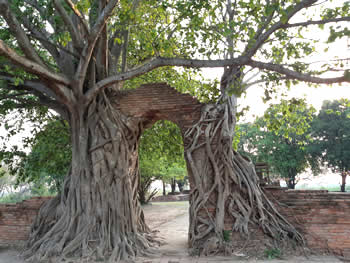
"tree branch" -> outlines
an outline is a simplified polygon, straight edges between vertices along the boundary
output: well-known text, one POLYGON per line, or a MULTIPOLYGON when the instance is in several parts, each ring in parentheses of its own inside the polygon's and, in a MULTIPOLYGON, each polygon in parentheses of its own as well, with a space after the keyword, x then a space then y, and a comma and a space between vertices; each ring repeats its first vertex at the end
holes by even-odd
POLYGON ((55 45, 52 44, 49 40, 49 33, 47 32, 42 32, 42 30, 39 30, 33 26, 33 24, 29 21, 27 17, 23 16, 21 19, 24 26, 32 33, 33 37, 39 41, 43 46, 52 56, 55 60, 57 64, 58 63, 59 55, 59 53, 55 45))
POLYGON ((331 84, 345 82, 350 82, 350 80, 344 76, 340 77, 330 78, 324 78, 316 77, 303 73, 302 73, 288 69, 279 64, 267 63, 250 60, 247 64, 247 65, 264 70, 266 70, 276 72, 286 76, 286 78, 295 79, 302 81, 313 83, 322 84, 331 84))
POLYGON ((71 9, 78 18, 80 22, 81 23, 84 30, 85 35, 87 36, 89 33, 89 28, 87 22, 84 18, 82 14, 80 12, 75 6, 73 2, 70 0, 65 0, 65 2, 69 5, 71 9))
POLYGON ((114 84, 120 81, 127 80, 151 71, 156 68, 167 66, 178 66, 194 68, 212 67, 210 68, 231 66, 233 65, 237 66, 246 64, 249 60, 245 57, 240 57, 235 59, 213 60, 195 60, 179 58, 156 58, 146 62, 142 65, 134 68, 124 73, 121 73, 104 79, 100 81, 95 85, 93 89, 89 90, 86 94, 86 104, 93 99, 95 95, 99 93, 102 89, 106 87, 114 84))
POLYGON ((58 12, 61 16, 63 20, 69 31, 72 38, 73 43, 76 48, 76 49, 80 51, 83 47, 82 36, 80 35, 78 30, 77 30, 75 25, 69 16, 64 8, 61 3, 61 0, 54 0, 54 3, 56 8, 58 12))
POLYGON ((9 60, 25 69, 25 70, 38 76, 42 78, 47 79, 53 81, 57 83, 63 84, 67 86, 71 83, 70 82, 69 80, 63 76, 53 73, 46 68, 30 60, 17 54, 14 50, 10 49, 1 39, 0 41, 0 55, 2 55, 8 58, 9 60))
POLYGON ((94 26, 91 31, 81 55, 81 58, 75 75, 75 79, 77 82, 78 93, 82 95, 83 84, 87 70, 90 59, 97 40, 101 32, 105 26, 108 19, 112 14, 112 12, 117 4, 119 3, 119 0, 110 0, 106 6, 101 13, 94 26))
POLYGON ((31 1, 33 0, 22 0, 30 6, 34 8, 40 13, 41 17, 47 17, 47 21, 49 22, 53 29, 54 27, 55 29, 55 23, 53 19, 53 16, 47 16, 46 14, 46 10, 41 7, 38 3, 37 0, 31 1))
POLYGON ((18 65, 23 68, 28 72, 37 75, 43 82, 47 84, 46 87, 52 91, 55 95, 58 101, 66 105, 69 105, 75 100, 70 89, 66 87, 70 87, 70 80, 58 74, 52 72, 38 64, 24 57, 20 56, 14 51, 5 45, 1 39, 0 41, 0 56, 3 56, 7 58, 13 63, 18 65))
POLYGON ((19 86, 15 86, 13 85, 14 81, 14 79, 12 76, 5 74, 1 74, 0 77, 1 79, 6 80, 11 83, 11 86, 16 89, 19 87, 27 91, 34 90, 40 93, 48 98, 57 100, 57 97, 53 91, 48 88, 41 82, 33 80, 24 80, 22 84, 19 86))
MULTIPOLYGON (((38 106, 43 105, 48 107, 54 110, 64 118, 68 120, 68 114, 66 108, 64 104, 60 103, 55 94, 41 82, 34 81, 30 80, 26 80, 21 84, 17 86, 13 86, 13 77, 6 75, 0 75, 0 79, 1 78, 10 82, 8 87, 5 87, 5 89, 10 90, 27 91, 20 93, 14 95, 17 97, 7 96, 7 99, 17 99, 21 103, 19 107, 24 108, 26 103, 28 108, 28 106, 38 106), (40 103, 35 102, 31 100, 27 100, 23 98, 19 98, 16 96, 23 95, 27 94, 32 94, 36 96, 40 101, 40 103)), ((1 99, 6 99, 5 97, 0 98, 1 99)))
POLYGON ((350 17, 340 17, 342 18, 338 18, 319 20, 311 20, 304 22, 289 24, 282 25, 281 28, 302 27, 304 26, 315 25, 321 25, 323 24, 341 22, 350 21, 350 17))
POLYGON ((7 0, 0 0, 0 14, 3 16, 7 23, 10 29, 18 41, 18 43, 20 47, 26 56, 30 59, 34 61, 38 64, 43 67, 45 67, 45 65, 34 49, 24 31, 21 27, 19 22, 18 21, 13 15, 11 11, 8 3, 7 0))
POLYGON ((312 5, 314 3, 318 1, 316 0, 302 0, 301 2, 297 3, 291 11, 287 14, 285 18, 285 22, 281 19, 270 27, 266 32, 262 34, 258 37, 257 38, 254 43, 250 41, 245 49, 246 50, 245 55, 249 57, 250 57, 254 56, 257 51, 273 33, 279 29, 281 29, 283 25, 284 25, 296 14, 301 10, 312 5))

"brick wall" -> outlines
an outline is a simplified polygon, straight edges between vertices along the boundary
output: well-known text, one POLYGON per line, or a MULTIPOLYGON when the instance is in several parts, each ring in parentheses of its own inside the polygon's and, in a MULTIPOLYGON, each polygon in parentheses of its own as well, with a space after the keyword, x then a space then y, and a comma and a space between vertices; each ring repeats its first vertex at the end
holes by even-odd
MULTIPOLYGON (((350 193, 335 193, 326 191, 300 190, 288 190, 281 188, 265 188, 268 195, 273 202, 279 203, 278 207, 282 214, 304 234, 307 244, 310 248, 319 252, 330 252, 350 259, 350 193)), ((0 204, 0 245, 4 244, 8 244, 12 245, 27 239, 30 229, 31 224, 39 210, 40 206, 51 197, 35 197, 16 204, 0 204)))
POLYGON ((11 204, 0 204, 0 245, 14 245, 18 244, 18 241, 25 241, 28 237, 31 225, 34 219, 38 212, 40 207, 43 203, 52 197, 35 197, 30 199, 23 201, 19 203, 11 204))
POLYGON ((295 225, 304 235, 307 243, 310 248, 319 252, 323 251, 334 253, 350 259, 350 193, 332 192, 325 190, 289 190, 281 188, 266 188, 268 194, 275 203, 280 202, 279 209, 283 215, 285 215, 291 223, 295 225))

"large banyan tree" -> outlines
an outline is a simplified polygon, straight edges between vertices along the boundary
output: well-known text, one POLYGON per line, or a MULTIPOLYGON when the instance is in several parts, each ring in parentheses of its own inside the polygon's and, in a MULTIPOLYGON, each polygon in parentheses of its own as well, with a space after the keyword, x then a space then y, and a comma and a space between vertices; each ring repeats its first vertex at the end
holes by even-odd
MULTIPOLYGON (((278 84, 289 85, 299 81, 320 84, 330 84, 350 81, 347 58, 332 59, 325 61, 312 61, 305 59, 326 46, 342 41, 349 34, 344 22, 349 20, 349 2, 343 1, 291 0, 267 0, 263 1, 231 0, 199 1, 169 0, 0 0, 0 73, 1 85, 0 102, 10 107, 23 107, 27 104, 44 105, 54 110, 69 123, 71 131, 72 163, 60 194, 42 207, 32 228, 25 256, 38 260, 56 256, 61 257, 77 256, 99 259, 108 258, 112 261, 149 253, 153 241, 137 199, 138 171, 138 145, 141 132, 155 121, 144 116, 127 116, 117 107, 119 98, 123 96, 128 82, 138 78, 138 83, 142 83, 142 77, 164 67, 203 68, 224 68, 218 87, 211 87, 220 91, 220 96, 213 104, 202 105, 201 116, 183 134, 186 161, 192 185, 191 198, 189 240, 192 247, 204 254, 220 249, 224 241, 225 218, 231 219, 234 240, 248 236, 251 228, 259 228, 265 236, 277 240, 292 239, 302 242, 302 236, 277 211, 259 187, 257 178, 251 164, 231 148, 235 128, 236 98, 253 83, 263 83, 268 95, 278 84)), ((163 74, 163 82, 168 77, 163 74)))

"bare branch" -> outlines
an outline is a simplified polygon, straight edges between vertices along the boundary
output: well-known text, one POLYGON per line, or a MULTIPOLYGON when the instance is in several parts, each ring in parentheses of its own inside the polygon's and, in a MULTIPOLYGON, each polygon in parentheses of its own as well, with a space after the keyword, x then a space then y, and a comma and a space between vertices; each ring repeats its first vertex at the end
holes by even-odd
POLYGON ((0 14, 3 16, 7 23, 10 29, 15 36, 21 49, 28 58, 34 61, 38 64, 44 67, 45 67, 45 65, 34 49, 24 31, 17 20, 13 15, 11 11, 8 3, 7 0, 0 0, 0 14))
POLYGON ((72 20, 71 19, 64 8, 61 3, 61 0, 54 0, 54 3, 56 8, 58 12, 61 16, 70 33, 73 42, 75 47, 79 50, 80 50, 83 48, 83 44, 82 39, 83 39, 72 20))
MULTIPOLYGON (((97 61, 96 66, 97 71, 99 80, 100 79, 102 79, 106 77, 108 72, 108 43, 107 26, 104 26, 102 30, 98 39, 97 46, 97 50, 95 49, 94 53, 97 61)), ((101 12, 106 5, 106 0, 104 0, 99 2, 99 11, 101 12)))
POLYGON ((129 30, 125 30, 123 33, 123 39, 122 56, 122 63, 121 70, 123 74, 126 70, 126 64, 127 52, 129 37, 129 30))
POLYGON ((6 57, 12 61, 14 63, 22 67, 27 71, 36 75, 42 78, 50 80, 56 82, 54 83, 59 83, 63 84, 67 86, 70 84, 70 81, 63 76, 53 73, 44 67, 30 60, 17 54, 14 50, 10 49, 1 39, 0 41, 0 55, 2 55, 6 57))
POLYGON ((342 17, 338 18, 329 19, 319 20, 311 20, 304 22, 290 24, 286 24, 280 27, 283 28, 300 27, 312 25, 320 25, 330 23, 335 23, 339 22, 350 21, 350 17, 342 17))
POLYGON ((345 82, 350 82, 350 80, 345 77, 346 76, 331 78, 324 78, 316 77, 303 73, 302 73, 288 69, 279 64, 267 63, 250 60, 250 62, 246 65, 264 70, 266 70, 276 72, 281 74, 285 76, 290 79, 296 79, 302 81, 313 83, 322 84, 331 84, 345 82))
POLYGON ((77 86, 79 94, 82 94, 83 84, 91 56, 97 40, 101 32, 105 26, 108 19, 112 14, 112 12, 117 4, 119 3, 119 0, 110 0, 106 6, 101 13, 90 33, 90 34, 81 55, 81 58, 79 62, 75 76, 75 80, 77 81, 77 86))

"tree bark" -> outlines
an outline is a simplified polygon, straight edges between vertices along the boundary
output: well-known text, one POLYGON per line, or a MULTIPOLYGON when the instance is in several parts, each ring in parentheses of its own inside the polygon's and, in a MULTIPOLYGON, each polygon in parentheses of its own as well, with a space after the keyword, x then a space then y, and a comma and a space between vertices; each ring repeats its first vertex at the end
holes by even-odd
POLYGON ((346 183, 346 179, 347 173, 346 172, 342 172, 341 174, 342 180, 341 188, 341 192, 345 192, 346 183))
POLYGON ((232 147, 232 141, 235 122, 234 115, 235 99, 228 98, 224 103, 213 105, 207 105, 203 108, 200 120, 184 134, 185 156, 189 174, 191 188, 190 201, 190 215, 189 242, 194 254, 206 255, 229 250, 242 249, 252 236, 252 231, 260 230, 265 238, 280 242, 284 239, 288 241, 292 239, 303 244, 303 238, 298 232, 276 209, 263 192, 259 185, 258 178, 255 172, 253 164, 234 151, 232 147), (232 232, 232 243, 228 244, 225 231, 232 232))
POLYGON ((112 108, 107 97, 103 94, 89 106, 87 111, 78 108, 71 118, 73 152, 72 153, 72 166, 67 177, 61 194, 42 206, 32 227, 25 256, 38 261, 54 257, 76 257, 115 261, 149 253, 152 240, 137 197, 137 192, 139 179, 138 170, 138 142, 143 129, 141 120, 133 118, 127 118, 112 108))

